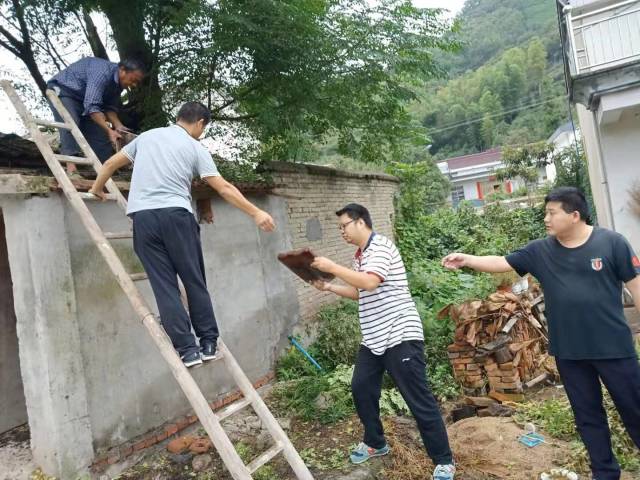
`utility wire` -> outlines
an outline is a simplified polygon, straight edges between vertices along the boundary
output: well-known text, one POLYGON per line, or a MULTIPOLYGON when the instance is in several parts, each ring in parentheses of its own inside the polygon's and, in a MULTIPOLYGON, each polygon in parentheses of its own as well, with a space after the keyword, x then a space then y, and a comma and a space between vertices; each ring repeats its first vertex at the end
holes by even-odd
POLYGON ((460 127, 480 122, 487 118, 493 118, 530 108, 534 108, 561 98, 563 99, 567 97, 566 95, 562 95, 554 97, 545 100, 525 105, 512 109, 500 112, 490 115, 485 115, 478 118, 457 123, 433 130, 427 130, 431 134, 438 133, 460 127))

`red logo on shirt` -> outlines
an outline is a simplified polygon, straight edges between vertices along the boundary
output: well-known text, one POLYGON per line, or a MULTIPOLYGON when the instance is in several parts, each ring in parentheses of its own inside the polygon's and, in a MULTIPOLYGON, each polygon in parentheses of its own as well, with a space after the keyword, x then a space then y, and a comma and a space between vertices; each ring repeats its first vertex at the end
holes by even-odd
POLYGON ((594 271, 601 271, 603 267, 603 263, 602 258, 595 258, 591 259, 591 266, 594 271))
POLYGON ((632 262, 633 266, 637 268, 640 267, 640 260, 637 256, 633 256, 632 258, 632 262))

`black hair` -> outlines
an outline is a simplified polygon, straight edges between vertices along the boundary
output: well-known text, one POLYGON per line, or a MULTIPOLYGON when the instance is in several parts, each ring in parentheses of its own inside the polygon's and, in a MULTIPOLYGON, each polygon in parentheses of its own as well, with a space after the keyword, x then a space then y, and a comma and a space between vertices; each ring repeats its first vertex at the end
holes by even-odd
POLYGON ((211 119, 211 112, 205 105, 199 102, 191 101, 183 104, 177 114, 177 120, 182 120, 190 124, 196 123, 200 120, 204 120, 205 125, 209 123, 211 119))
POLYGON ((578 212, 581 220, 588 222, 590 215, 587 201, 583 192, 577 188, 573 187, 558 187, 547 194, 545 198, 545 204, 552 202, 556 202, 561 203, 563 210, 568 213, 578 212))
POLYGON ((135 71, 139 71, 146 75, 148 69, 146 64, 141 60, 132 56, 131 58, 127 58, 122 60, 118 63, 118 66, 128 72, 135 71))
POLYGON ((338 217, 346 213, 350 219, 355 220, 361 219, 364 221, 368 228, 373 229, 371 217, 369 212, 364 206, 354 203, 350 203, 341 209, 335 212, 338 217))

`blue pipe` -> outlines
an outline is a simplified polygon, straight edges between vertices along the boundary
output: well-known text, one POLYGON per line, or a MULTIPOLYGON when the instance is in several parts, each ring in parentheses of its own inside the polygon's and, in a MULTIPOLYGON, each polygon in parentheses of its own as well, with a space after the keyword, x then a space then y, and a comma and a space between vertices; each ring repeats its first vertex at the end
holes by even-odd
POLYGON ((322 370, 322 368, 314 358, 301 346, 293 336, 288 336, 288 338, 294 347, 304 355, 318 370, 322 370))

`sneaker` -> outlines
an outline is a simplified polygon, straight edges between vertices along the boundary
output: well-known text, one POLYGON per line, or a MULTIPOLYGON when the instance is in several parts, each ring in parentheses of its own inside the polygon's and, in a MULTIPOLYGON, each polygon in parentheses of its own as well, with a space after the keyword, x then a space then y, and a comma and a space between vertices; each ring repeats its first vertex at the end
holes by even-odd
POLYGON ((203 362, 201 357, 200 352, 191 352, 193 353, 186 354, 181 357, 182 360, 185 366, 188 368, 198 365, 201 365, 203 362))
POLYGON ((454 465, 448 464, 450 465, 437 465, 435 468, 432 476, 433 480, 453 480, 455 473, 456 469, 454 465))
POLYGON ((386 455, 391 451, 388 445, 386 445, 379 449, 372 448, 365 444, 366 443, 361 442, 350 454, 350 459, 353 464, 360 464, 368 460, 369 458, 386 455))
POLYGON ((207 361, 212 360, 216 358, 217 348, 216 342, 206 341, 201 344, 201 356, 202 360, 207 361))

